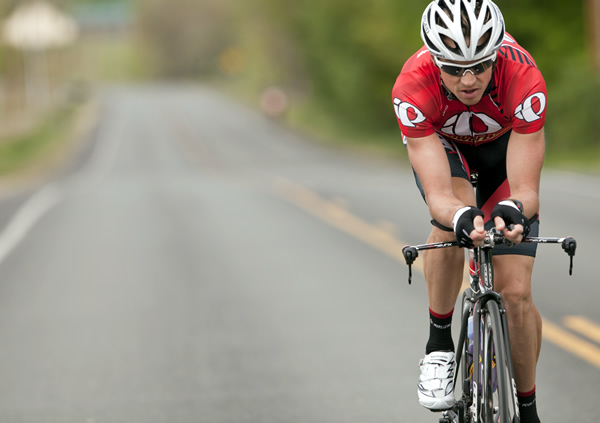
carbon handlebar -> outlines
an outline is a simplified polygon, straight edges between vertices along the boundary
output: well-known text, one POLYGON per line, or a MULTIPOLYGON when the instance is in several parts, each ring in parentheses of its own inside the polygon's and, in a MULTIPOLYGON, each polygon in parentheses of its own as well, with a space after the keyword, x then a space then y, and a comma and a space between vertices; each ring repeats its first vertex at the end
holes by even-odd
MULTIPOLYGON (((459 247, 457 240, 456 241, 443 242, 424 244, 412 246, 405 246, 402 250, 405 261, 409 268, 409 284, 411 284, 412 276, 412 266, 419 255, 419 251, 431 250, 436 249, 455 247, 459 247)), ((573 259, 575 255, 577 244, 575 239, 571 237, 555 238, 557 237, 526 237, 522 242, 526 243, 547 244, 561 244, 563 250, 567 253, 570 258, 569 275, 572 275, 573 267, 573 259)), ((493 229, 487 232, 486 237, 479 248, 493 248, 497 245, 513 246, 514 244, 506 239, 504 235, 493 229)))

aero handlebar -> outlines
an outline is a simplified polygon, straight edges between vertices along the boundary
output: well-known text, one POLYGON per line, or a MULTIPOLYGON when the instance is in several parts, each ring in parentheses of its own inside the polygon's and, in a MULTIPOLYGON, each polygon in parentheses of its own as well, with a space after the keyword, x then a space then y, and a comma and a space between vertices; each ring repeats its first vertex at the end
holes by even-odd
MULTIPOLYGON (((412 246, 405 246, 402 251, 407 265, 409 266, 409 284, 411 283, 412 275, 412 265, 421 251, 453 247, 459 247, 457 240, 456 241, 443 242, 426 244, 412 246)), ((571 237, 558 238, 552 237, 526 237, 522 242, 528 243, 547 244, 561 244, 563 250, 567 253, 570 258, 569 275, 572 275, 573 267, 573 258, 575 254, 577 244, 575 239, 571 237)), ((487 234, 481 245, 476 248, 486 249, 493 248, 497 245, 513 246, 514 244, 506 239, 504 235, 492 228, 487 234)))

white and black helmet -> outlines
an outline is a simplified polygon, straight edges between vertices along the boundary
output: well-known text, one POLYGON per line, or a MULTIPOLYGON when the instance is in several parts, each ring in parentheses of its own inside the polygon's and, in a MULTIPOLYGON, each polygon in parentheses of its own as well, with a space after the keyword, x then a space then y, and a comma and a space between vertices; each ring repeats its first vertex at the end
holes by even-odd
POLYGON ((429 4, 423 15, 421 30, 421 36, 430 53, 441 60, 464 61, 476 61, 492 55, 502 45, 505 29, 503 17, 498 7, 491 0, 435 0, 429 4))

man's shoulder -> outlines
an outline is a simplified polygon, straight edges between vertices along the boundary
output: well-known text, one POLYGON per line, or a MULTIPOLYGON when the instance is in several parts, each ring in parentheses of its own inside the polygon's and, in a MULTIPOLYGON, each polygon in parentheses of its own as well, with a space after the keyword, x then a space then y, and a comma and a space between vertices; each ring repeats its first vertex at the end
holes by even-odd
POLYGON ((439 93, 441 84, 439 78, 439 72, 435 66, 431 61, 430 54, 424 46, 407 60, 394 85, 393 91, 394 97, 402 97, 409 98, 414 101, 429 101, 439 93))
POLYGON ((442 107, 441 83, 438 68, 432 63, 430 55, 426 48, 422 48, 408 59, 396 81, 392 92, 395 109, 403 134, 410 137, 423 137, 433 132, 432 124, 437 121, 442 107))
POLYGON ((545 82, 542 74, 532 56, 528 51, 521 46, 507 33, 505 39, 501 47, 498 51, 498 69, 495 85, 499 88, 499 93, 509 97, 509 100, 521 101, 523 96, 527 96, 531 95, 533 91, 538 92, 542 92, 545 96, 545 82))
POLYGON ((419 79, 422 77, 426 77, 430 74, 435 72, 436 67, 432 64, 430 52, 424 47, 422 47, 407 60, 403 66, 398 78, 404 80, 419 79))
POLYGON ((501 46, 498 50, 499 61, 511 67, 515 72, 520 70, 523 71, 530 67, 537 69, 537 65, 533 57, 525 48, 518 44, 514 37, 507 33, 505 33, 505 37, 501 46))
POLYGON ((518 133, 532 133, 542 128, 545 121, 547 99, 546 86, 544 79, 531 54, 516 42, 511 36, 507 33, 505 39, 498 53, 498 64, 499 70, 496 83, 497 90, 494 94, 494 101, 505 110, 512 121, 514 131, 518 133))

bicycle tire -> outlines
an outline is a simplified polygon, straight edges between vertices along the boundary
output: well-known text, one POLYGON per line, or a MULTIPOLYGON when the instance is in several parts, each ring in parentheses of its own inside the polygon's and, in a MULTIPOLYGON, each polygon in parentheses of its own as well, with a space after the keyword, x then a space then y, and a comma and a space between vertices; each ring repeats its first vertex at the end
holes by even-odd
MULTIPOLYGON (((472 393, 471 381, 472 375, 472 364, 473 366, 472 349, 470 352, 468 347, 472 347, 472 341, 467 337, 468 327, 464 327, 464 337, 459 340, 459 348, 461 348, 460 368, 461 368, 460 376, 462 391, 465 396, 471 397, 472 393)), ((463 324, 467 324, 468 318, 472 315, 473 307, 473 303, 470 298, 472 297, 472 292, 471 288, 467 288, 463 293, 462 298, 462 308, 461 312, 463 324)))
POLYGON ((496 301, 490 300, 484 306, 483 330, 482 369, 483 380, 481 400, 482 404, 481 418, 483 423, 519 423, 520 421, 516 399, 516 390, 510 357, 508 335, 505 323, 501 316, 499 306, 496 301))

